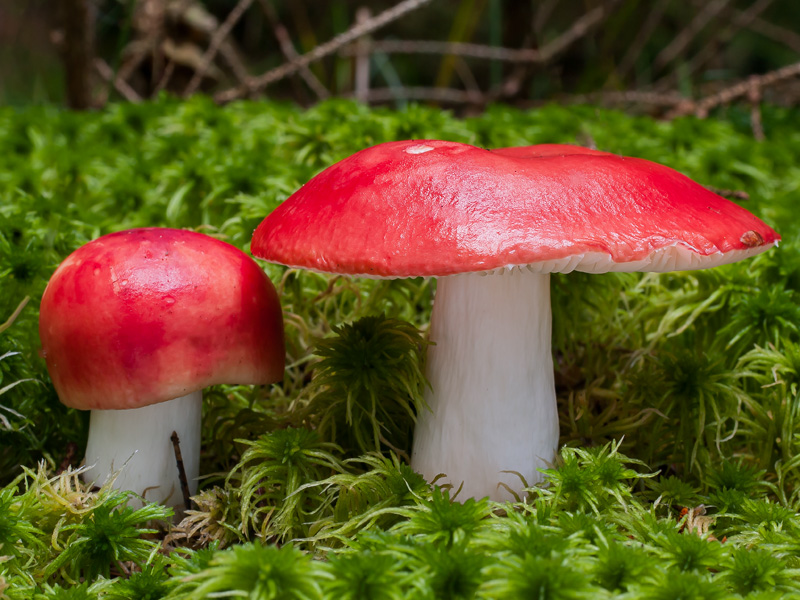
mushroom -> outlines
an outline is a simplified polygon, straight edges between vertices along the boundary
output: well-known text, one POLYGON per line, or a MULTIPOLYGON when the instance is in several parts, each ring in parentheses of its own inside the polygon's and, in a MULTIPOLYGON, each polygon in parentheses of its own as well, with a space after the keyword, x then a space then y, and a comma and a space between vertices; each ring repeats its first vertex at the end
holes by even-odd
POLYGON ((196 492, 199 467, 202 388, 219 383, 264 384, 282 379, 284 354, 282 316, 277 293, 262 269, 248 256, 235 247, 204 234, 165 228, 146 228, 107 234, 79 248, 63 261, 47 284, 41 303, 40 334, 43 355, 60 400, 67 406, 91 411, 86 458, 87 478, 101 483, 116 474, 115 488, 135 491, 149 501, 175 506, 185 504, 171 434, 177 432, 189 494, 196 492))
POLYGON ((519 492, 521 474, 529 485, 541 480, 539 469, 553 461, 559 437, 552 358, 549 272, 663 271, 697 269, 733 262, 769 249, 780 237, 754 215, 669 168, 649 161, 565 145, 547 145, 489 150, 443 140, 387 142, 361 151, 318 174, 268 216, 256 230, 251 246, 252 254, 272 262, 324 272, 376 278, 439 277, 431 320, 427 374, 432 388, 426 399, 430 410, 418 415, 410 464, 429 480, 441 473, 467 497, 510 498, 502 483, 519 492))

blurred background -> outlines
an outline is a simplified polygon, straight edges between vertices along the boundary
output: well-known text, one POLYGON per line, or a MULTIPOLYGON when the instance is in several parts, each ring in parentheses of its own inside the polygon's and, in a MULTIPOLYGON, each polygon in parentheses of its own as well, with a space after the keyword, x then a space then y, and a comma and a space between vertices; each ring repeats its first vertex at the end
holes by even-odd
POLYGON ((797 106, 800 96, 800 13, 794 0, 135 0, 0 0, 0 104, 52 103, 90 109, 114 100, 137 102, 165 93, 186 96, 201 90, 219 101, 265 97, 309 105, 330 96, 354 97, 371 104, 401 106, 410 101, 433 103, 463 114, 476 113, 498 101, 524 107, 550 102, 590 102, 663 117, 694 113, 700 116, 735 102, 756 109, 760 102, 797 106))

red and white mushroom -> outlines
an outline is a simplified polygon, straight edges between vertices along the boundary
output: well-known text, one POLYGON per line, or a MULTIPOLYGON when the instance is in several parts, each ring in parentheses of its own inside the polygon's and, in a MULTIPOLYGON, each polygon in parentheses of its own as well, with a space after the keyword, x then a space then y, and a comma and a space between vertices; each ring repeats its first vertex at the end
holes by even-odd
POLYGON ((92 411, 86 457, 88 479, 101 483, 118 471, 115 487, 135 491, 148 500, 176 506, 184 503, 170 434, 177 432, 190 493, 196 492, 199 463, 202 388, 220 383, 265 384, 283 378, 284 352, 282 317, 277 293, 261 268, 248 256, 231 245, 197 232, 149 227, 105 235, 77 249, 62 262, 49 281, 41 302, 40 336, 47 367, 61 401, 68 406, 92 411))
POLYGON ((663 271, 697 269, 729 263, 760 253, 777 244, 779 235, 753 215, 668 167, 647 161, 562 144, 488 150, 452 142, 427 140, 386 143, 363 150, 318 174, 268 216, 256 230, 251 246, 253 254, 272 262, 324 272, 376 278, 439 277, 431 321, 428 375, 433 389, 426 397, 431 411, 418 415, 411 465, 429 479, 443 472, 456 488, 463 482, 463 497, 508 498, 499 481, 518 491, 520 472, 530 485, 540 480, 538 469, 553 460, 559 438, 552 365, 549 272, 663 271))

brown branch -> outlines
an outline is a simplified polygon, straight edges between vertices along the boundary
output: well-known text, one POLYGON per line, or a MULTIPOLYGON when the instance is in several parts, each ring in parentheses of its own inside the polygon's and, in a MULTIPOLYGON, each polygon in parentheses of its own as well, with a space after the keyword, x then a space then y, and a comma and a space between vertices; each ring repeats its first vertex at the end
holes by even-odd
POLYGON ((315 61, 331 54, 358 38, 368 34, 390 23, 432 1, 430 0, 405 0, 361 24, 354 25, 350 29, 327 42, 316 47, 309 52, 300 56, 293 60, 250 80, 248 86, 239 86, 226 90, 215 95, 215 100, 221 103, 228 102, 242 97, 250 91, 260 91, 273 83, 282 79, 315 61))
MULTIPOLYGON (((370 83, 370 76, 371 56, 370 41, 365 37, 357 39, 354 44, 356 49, 355 56, 354 96, 361 102, 366 102, 369 93, 370 83)), ((369 7, 362 6, 356 10, 356 23, 362 25, 372 16, 369 7)))
MULTIPOLYGON (((127 82, 131 81, 132 75, 147 61, 146 71, 150 71, 149 79, 144 84, 142 93, 149 93, 153 81, 159 82, 165 79, 165 72, 168 68, 168 63, 163 50, 163 42, 166 37, 166 23, 168 19, 167 0, 137 0, 132 17, 133 38, 123 51, 123 60, 116 73, 117 78, 127 82)), ((167 74, 167 80, 171 76, 167 74)))
POLYGON ((660 0, 651 10, 639 30, 636 37, 619 63, 615 70, 617 77, 623 79, 636 63, 636 61, 640 55, 642 50, 649 40, 662 18, 670 1, 671 0, 660 0))
MULTIPOLYGON (((538 50, 532 49, 514 49, 467 43, 428 41, 417 41, 387 40, 379 42, 365 42, 371 51, 380 51, 386 53, 424 53, 445 54, 490 60, 498 60, 520 64, 531 64, 544 63, 550 60, 588 32, 603 19, 607 12, 604 8, 598 7, 575 21, 570 28, 550 43, 538 50)), ((513 93, 509 91, 507 85, 492 96, 487 96, 478 89, 462 90, 450 88, 431 88, 417 87, 385 88, 373 89, 362 95, 365 102, 383 102, 399 100, 420 100, 464 104, 474 104, 483 105, 501 95, 513 93)), ((358 51, 357 45, 343 49, 342 54, 350 56, 358 51)))
POLYGON ((762 75, 755 75, 744 81, 723 90, 698 102, 697 107, 695 111, 698 116, 703 117, 707 115, 708 111, 715 107, 729 102, 738 97, 742 96, 751 92, 752 87, 765 88, 779 82, 796 76, 800 76, 800 62, 798 62, 762 75))
POLYGON ((666 117, 673 118, 693 113, 700 118, 705 118, 710 110, 720 105, 728 103, 739 97, 754 93, 753 88, 763 89, 781 81, 800 75, 800 62, 798 62, 781 68, 762 75, 754 75, 744 81, 739 82, 714 94, 694 102, 689 101, 683 107, 679 107, 666 117))
POLYGON ((163 71, 162 75, 160 79, 157 83, 152 93, 152 96, 155 97, 165 89, 168 84, 174 73, 175 67, 174 61, 170 60, 166 65, 163 71))
MULTIPOLYGON (((482 92, 475 76, 467 63, 461 57, 457 57, 457 60, 454 65, 454 68, 459 77, 469 93, 481 95, 482 97, 482 92)), ((485 105, 485 100, 480 103, 485 105)))
MULTIPOLYGON (((794 31, 764 20, 760 18, 756 18, 746 27, 751 30, 786 46, 796 52, 800 54, 800 34, 794 31)), ((740 18, 744 13, 732 7, 726 8, 726 13, 732 14, 740 18)))
MULTIPOLYGON (((731 21, 731 27, 724 31, 720 37, 722 41, 727 42, 740 30, 746 28, 750 28, 763 12, 770 7, 774 0, 757 0, 744 11, 734 11, 731 21)), ((691 60, 688 66, 689 72, 693 72, 698 68, 704 65, 714 54, 714 39, 701 50, 696 57, 691 60)))
MULTIPOLYGON (((281 51, 286 59, 293 62, 299 56, 292 43, 287 29, 279 20, 276 11, 269 0, 258 0, 264 13, 272 25, 275 37, 279 44, 281 51)), ((309 68, 306 64, 299 69, 299 73, 311 90, 316 94, 319 99, 325 99, 329 97, 330 93, 309 68)))
POLYGON ((141 102, 142 99, 136 91, 124 80, 116 76, 110 66, 103 59, 96 58, 93 63, 95 69, 104 80, 111 83, 118 92, 128 101, 134 103, 141 102))
MULTIPOLYGON (((692 74, 701 68, 718 53, 719 44, 729 42, 736 32, 751 25, 758 16, 772 4, 773 0, 756 0, 746 11, 726 14, 733 14, 730 27, 720 31, 719 36, 712 39, 693 57, 684 65, 685 73, 692 74)), ((657 81, 653 86, 657 88, 673 87, 677 74, 673 71, 657 81)))
POLYGON ((750 27, 750 29, 785 45, 800 54, 800 35, 791 29, 784 28, 762 19, 755 19, 750 27))
POLYGON ((117 70, 116 77, 126 82, 130 77, 144 62, 153 52, 153 48, 150 44, 150 40, 143 40, 131 42, 126 49, 126 53, 130 53, 122 59, 124 60, 117 70))
MULTIPOLYGON (((602 21, 607 12, 603 7, 597 7, 576 20, 569 29, 551 42, 539 49, 516 49, 456 42, 387 40, 379 41, 363 42, 371 52, 377 51, 388 54, 395 53, 412 53, 448 54, 464 57, 501 61, 522 64, 542 64, 551 60, 602 21)), ((377 102, 405 99, 484 104, 488 99, 477 89, 465 91, 448 88, 415 88, 385 88, 377 90, 371 90, 367 96, 368 101, 377 102)), ((342 49, 341 54, 347 56, 356 55, 360 50, 357 44, 342 49)), ((507 83, 501 92, 495 93, 494 97, 512 94, 507 83)))
POLYGON ((713 186, 707 185, 702 186, 716 194, 725 197, 729 199, 734 199, 742 201, 746 201, 750 199, 749 194, 745 191, 741 190, 737 190, 722 188, 718 188, 713 186))
POLYGON ((191 508, 191 503, 189 486, 182 456, 179 437, 176 431, 173 431, 170 437, 173 447, 183 499, 185 509, 188 510, 191 508))
MULTIPOLYGON (((542 62, 542 55, 540 51, 532 49, 516 49, 470 43, 417 40, 384 40, 380 41, 363 41, 364 49, 370 52, 380 52, 386 54, 450 54, 463 57, 510 62, 530 62, 535 63, 542 62)), ((360 51, 356 44, 344 48, 339 52, 343 56, 356 56, 360 51)))
POLYGON ((607 15, 609 11, 604 6, 599 6, 584 14, 575 21, 570 28, 551 42, 540 48, 541 62, 548 62, 565 50, 576 41, 586 35, 590 30, 601 22, 607 15))
POLYGON ((230 67, 237 81, 241 84, 246 84, 249 74, 240 57, 233 43, 226 41, 221 44, 219 52, 225 61, 230 67))
MULTIPOLYGON (((330 96, 330 92, 314 74, 306 64, 298 70, 299 74, 311 90, 316 94, 319 99, 325 99, 330 96)), ((290 36, 285 26, 278 24, 275 29, 275 34, 280 47, 285 58, 291 61, 297 59, 299 55, 292 44, 290 36)))
MULTIPOLYGON (((549 43, 539 49, 539 58, 537 62, 546 63, 565 50, 576 41, 587 34, 591 29, 599 24, 609 13, 612 7, 619 0, 611 0, 608 7, 604 6, 599 6, 586 13, 574 22, 571 27, 549 43)), ((512 96, 518 92, 528 73, 527 65, 518 64, 513 71, 499 87, 489 92, 487 96, 487 102, 495 101, 500 98, 512 96)))
POLYGON ((224 21, 214 32, 210 39, 209 46, 203 56, 201 65, 195 72, 184 92, 184 96, 188 96, 197 91, 203 78, 215 57, 221 45, 230 33, 232 29, 250 6, 253 0, 240 0, 224 21))
POLYGON ((597 103, 617 105, 620 104, 642 104, 655 106, 674 107, 678 106, 688 101, 687 98, 676 92, 666 93, 632 90, 628 91, 620 91, 600 92, 567 96, 558 101, 572 104, 593 103, 597 103))
POLYGON ((673 41, 658 54, 654 60, 654 65, 656 69, 661 69, 674 60, 678 55, 682 53, 695 37, 731 0, 711 0, 692 20, 673 40, 673 41))

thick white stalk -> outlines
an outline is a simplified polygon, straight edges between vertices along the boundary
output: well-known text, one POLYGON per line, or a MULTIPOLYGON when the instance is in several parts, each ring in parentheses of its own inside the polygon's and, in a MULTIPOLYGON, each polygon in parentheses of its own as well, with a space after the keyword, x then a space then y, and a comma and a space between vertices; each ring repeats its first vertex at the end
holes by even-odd
POLYGON ((415 431, 411 465, 429 480, 441 473, 447 474, 439 483, 449 482, 456 488, 464 482, 459 499, 490 497, 495 500, 512 499, 510 493, 497 484, 503 482, 519 493, 523 487, 519 476, 502 471, 517 471, 530 485, 541 480, 539 469, 554 461, 558 441, 558 422, 551 351, 551 317, 548 275, 515 270, 489 274, 468 274, 445 277, 438 280, 430 333, 434 345, 429 348, 427 370, 432 389, 426 396, 431 410, 419 415, 415 431))
POLYGON ((90 466, 83 478, 101 485, 116 473, 115 488, 135 492, 149 501, 176 507, 183 506, 184 500, 171 435, 174 430, 179 436, 182 459, 191 495, 196 493, 199 470, 201 423, 202 390, 165 402, 136 409, 122 410, 92 410, 90 418, 90 426, 85 463, 90 466))

